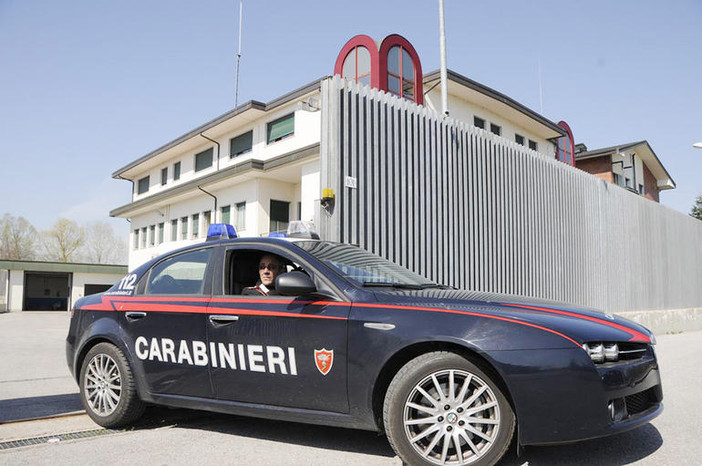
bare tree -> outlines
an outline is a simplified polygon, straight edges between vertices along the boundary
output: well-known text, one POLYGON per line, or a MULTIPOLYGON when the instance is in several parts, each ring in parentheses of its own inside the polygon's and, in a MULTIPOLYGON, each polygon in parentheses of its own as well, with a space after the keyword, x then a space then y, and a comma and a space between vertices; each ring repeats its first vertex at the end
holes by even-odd
POLYGON ((0 259, 19 260, 33 260, 36 256, 35 247, 37 235, 36 229, 23 217, 15 217, 7 213, 0 220, 0 259))
POLYGON ((127 250, 125 240, 116 236, 112 227, 106 222, 97 221, 88 224, 85 228, 85 241, 81 251, 81 258, 87 262, 99 264, 117 264, 126 263, 127 250))
POLYGON ((83 244, 85 240, 84 230, 74 221, 62 218, 54 224, 53 229, 47 232, 44 244, 46 251, 46 255, 49 260, 54 260, 62 262, 68 262, 75 260, 76 252, 83 244))

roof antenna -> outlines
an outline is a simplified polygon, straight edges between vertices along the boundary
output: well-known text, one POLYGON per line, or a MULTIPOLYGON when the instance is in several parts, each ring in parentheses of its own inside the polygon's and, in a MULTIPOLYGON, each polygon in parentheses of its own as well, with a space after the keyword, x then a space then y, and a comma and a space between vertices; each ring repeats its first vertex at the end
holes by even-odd
POLYGON ((239 15, 238 48, 237 56, 236 61, 236 67, 235 90, 235 109, 238 105, 238 98, 239 76, 239 70, 241 54, 242 17, 243 9, 243 0, 240 1, 239 15))
POLYGON ((539 53, 538 60, 538 70, 539 88, 540 110, 540 114, 543 115, 543 90, 542 81, 541 60, 540 55, 539 53))
POLYGON ((440 52, 441 64, 440 68, 441 90, 442 114, 444 117, 448 117, 449 113, 448 104, 447 77, 446 52, 446 41, 444 21, 444 4, 443 0, 439 0, 440 44, 440 52))

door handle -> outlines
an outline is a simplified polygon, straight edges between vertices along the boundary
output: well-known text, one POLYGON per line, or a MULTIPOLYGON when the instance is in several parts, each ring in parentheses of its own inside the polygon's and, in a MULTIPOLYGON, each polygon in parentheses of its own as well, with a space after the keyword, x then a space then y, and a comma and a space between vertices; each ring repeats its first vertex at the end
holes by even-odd
POLYGON ((239 316, 233 315, 210 315, 209 318, 210 322, 214 324, 228 324, 239 320, 239 316))
POLYGON ((147 316, 145 312, 139 312, 129 311, 131 312, 126 312, 125 315, 127 319, 132 321, 141 319, 147 316))

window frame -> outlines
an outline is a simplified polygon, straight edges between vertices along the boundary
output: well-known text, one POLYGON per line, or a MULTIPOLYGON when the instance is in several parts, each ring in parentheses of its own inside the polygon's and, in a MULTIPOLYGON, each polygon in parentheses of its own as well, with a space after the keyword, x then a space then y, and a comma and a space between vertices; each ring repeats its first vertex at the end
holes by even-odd
POLYGON ((485 128, 486 120, 480 117, 474 115, 473 122, 473 126, 478 128, 481 129, 485 130, 485 128))
POLYGON ((138 180, 136 185, 137 195, 139 195, 144 194, 148 192, 150 188, 150 175, 148 175, 138 180), (144 186, 145 184, 145 188, 144 190, 144 186))
POLYGON ((139 287, 137 294, 141 295, 156 296, 162 296, 166 295, 173 296, 212 296, 212 289, 213 275, 212 270, 216 262, 217 252, 215 247, 211 246, 203 246, 196 248, 187 250, 163 258, 159 261, 151 266, 149 270, 140 281, 144 285, 139 287), (203 280, 202 291, 200 294, 185 293, 159 293, 153 294, 149 292, 149 286, 151 283, 151 276, 156 268, 164 262, 186 254, 202 251, 203 250, 209 250, 208 260, 205 268, 203 280))
POLYGON ((502 127, 492 122, 490 122, 490 127, 489 131, 493 134, 497 135, 498 136, 502 136, 502 127))
POLYGON ((229 147, 230 159, 232 159, 245 154, 252 152, 253 144, 253 130, 249 130, 249 131, 242 133, 237 136, 230 138, 229 142, 230 146, 229 147), (248 148, 238 152, 234 153, 233 150, 234 144, 233 144, 235 140, 242 138, 250 134, 250 139, 249 143, 248 148))
POLYGON ((181 173, 181 162, 179 161, 173 164, 173 180, 176 181, 180 179, 181 173))
POLYGON ((214 163, 214 149, 215 148, 211 147, 207 149, 195 154, 194 159, 194 172, 196 173, 207 169, 212 167, 214 163), (205 157, 209 157, 209 164, 205 166, 199 166, 200 162, 205 157))
POLYGON ((266 124, 266 141, 268 145, 293 137, 295 133, 295 112, 292 112, 281 117, 271 121, 266 124), (292 128, 291 132, 281 135, 271 140, 271 129, 276 123, 280 123, 288 119, 292 119, 292 128))
POLYGON ((166 167, 161 169, 161 186, 163 186, 167 184, 168 176, 168 167, 166 167))

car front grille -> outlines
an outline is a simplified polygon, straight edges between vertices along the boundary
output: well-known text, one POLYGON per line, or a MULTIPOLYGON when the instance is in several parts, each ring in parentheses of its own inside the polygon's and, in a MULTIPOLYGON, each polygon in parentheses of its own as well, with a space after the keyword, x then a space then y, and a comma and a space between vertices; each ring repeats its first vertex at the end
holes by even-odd
POLYGON ((657 400, 654 392, 654 388, 650 388, 650 389, 631 395, 625 397, 625 402, 628 414, 631 416, 645 411, 658 401, 657 400))

